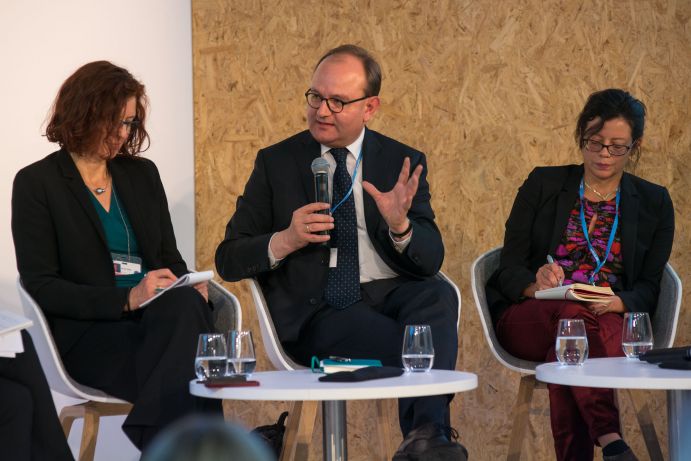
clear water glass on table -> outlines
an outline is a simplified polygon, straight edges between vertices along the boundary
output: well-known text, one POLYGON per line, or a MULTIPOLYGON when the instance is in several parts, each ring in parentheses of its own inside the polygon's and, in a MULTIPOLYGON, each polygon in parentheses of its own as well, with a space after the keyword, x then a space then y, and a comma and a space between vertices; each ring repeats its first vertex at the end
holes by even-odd
POLYGON ((256 367, 256 359, 251 331, 241 330, 231 330, 228 335, 228 340, 227 371, 228 375, 244 375, 248 376, 252 374, 256 367))
POLYGON ((427 372, 432 368, 434 360, 434 351, 431 328, 429 325, 405 325, 402 353, 402 360, 403 366, 406 372, 427 372))
POLYGON ((624 316, 622 336, 622 349, 626 356, 630 358, 638 358, 639 355, 644 353, 653 348, 653 334, 650 319, 648 314, 643 312, 626 312, 624 316))
POLYGON ((557 360, 564 365, 581 365, 586 359, 588 355, 588 345, 585 327, 584 323, 582 319, 560 319, 557 333, 555 349, 557 360))
POLYGON ((198 379, 203 380, 225 376, 226 372, 226 342, 223 334, 211 333, 199 334, 196 359, 195 360, 195 371, 198 379))

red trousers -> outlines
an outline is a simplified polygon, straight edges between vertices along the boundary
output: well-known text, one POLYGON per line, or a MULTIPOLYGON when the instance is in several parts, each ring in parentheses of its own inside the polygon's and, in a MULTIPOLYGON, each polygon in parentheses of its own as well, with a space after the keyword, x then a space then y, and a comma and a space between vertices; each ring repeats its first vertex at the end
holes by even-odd
MULTIPOLYGON (((597 316, 577 302, 528 299, 507 309, 500 318, 496 328, 497 337, 504 348, 514 356, 527 360, 545 362, 556 361, 555 342, 559 319, 575 318, 584 320, 589 348, 588 358, 624 356, 621 345, 623 319, 621 315, 612 313, 597 316)), ((613 389, 581 387, 549 384, 550 412, 556 454, 558 460, 585 460, 592 461, 597 438, 609 433, 620 433, 619 415, 614 399, 613 389)))

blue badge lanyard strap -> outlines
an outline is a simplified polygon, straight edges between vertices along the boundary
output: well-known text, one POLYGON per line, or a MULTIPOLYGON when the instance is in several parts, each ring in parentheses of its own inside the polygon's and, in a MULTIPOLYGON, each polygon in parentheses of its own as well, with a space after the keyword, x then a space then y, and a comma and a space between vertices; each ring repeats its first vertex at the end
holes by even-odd
POLYGON ((341 201, 330 209, 330 213, 332 214, 349 198, 352 193, 358 169, 362 159, 362 149, 361 147, 351 179, 351 184, 350 188, 341 201))
POLYGON ((611 229, 609 238, 604 257, 603 257, 601 261, 589 238, 588 228, 586 224, 584 209, 584 182, 582 178, 579 189, 580 201, 580 217, 582 229, 587 243, 588 248, 596 263, 596 266, 589 278, 589 283, 594 284, 594 278, 604 265, 608 258, 613 244, 618 225, 619 215, 620 189, 617 187, 616 197, 615 218, 611 229))

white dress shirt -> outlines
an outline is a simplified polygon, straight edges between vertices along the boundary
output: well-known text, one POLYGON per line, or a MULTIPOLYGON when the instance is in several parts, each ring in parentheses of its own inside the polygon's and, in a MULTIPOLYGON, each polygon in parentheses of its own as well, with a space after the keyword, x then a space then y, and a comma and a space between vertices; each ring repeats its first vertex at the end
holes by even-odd
MULTIPOLYGON (((399 275, 386 264, 376 251, 367 232, 364 209, 362 179, 364 159, 362 159, 358 167, 353 186, 353 194, 357 223, 358 248, 360 283, 364 283, 375 280, 393 278, 399 275)), ((362 131, 357 139, 351 144, 346 147, 349 152, 346 161, 348 173, 352 177, 357 162, 357 158, 361 153, 365 132, 364 126, 362 131)), ((336 168, 336 161, 330 151, 330 147, 321 144, 321 156, 327 160, 330 166, 329 173, 329 193, 332 197, 333 174, 336 168)), ((408 245, 412 236, 412 231, 405 240, 397 241, 391 238, 392 243, 398 252, 402 253, 408 245)), ((279 261, 273 255, 269 241, 268 254, 271 266, 276 266, 279 261)), ((337 203, 332 203, 333 207, 337 203)))

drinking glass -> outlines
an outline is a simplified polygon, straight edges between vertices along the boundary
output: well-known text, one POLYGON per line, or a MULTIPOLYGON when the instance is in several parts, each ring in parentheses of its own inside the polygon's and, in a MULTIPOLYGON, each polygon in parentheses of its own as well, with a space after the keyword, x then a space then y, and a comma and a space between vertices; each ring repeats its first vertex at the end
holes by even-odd
POLYGON ((403 366, 406 372, 428 372, 432 367, 434 359, 434 351, 431 328, 429 325, 405 325, 402 353, 402 360, 403 366))
POLYGON ((643 312, 627 312, 624 316, 622 336, 622 349, 626 356, 630 358, 636 358, 640 355, 651 349, 653 345, 653 335, 649 315, 643 312))
POLYGON ((209 333, 199 335, 196 359, 195 360, 195 371, 199 380, 205 380, 211 378, 215 378, 224 376, 226 372, 226 342, 223 334, 209 333))
POLYGON ((256 361, 251 331, 231 330, 228 335, 228 353, 227 357, 228 369, 227 371, 228 375, 244 375, 248 376, 255 371, 256 361))
POLYGON ((559 322, 555 348, 558 361, 563 365, 581 365, 586 359, 588 355, 588 345, 585 327, 584 323, 582 319, 560 319, 559 322))

